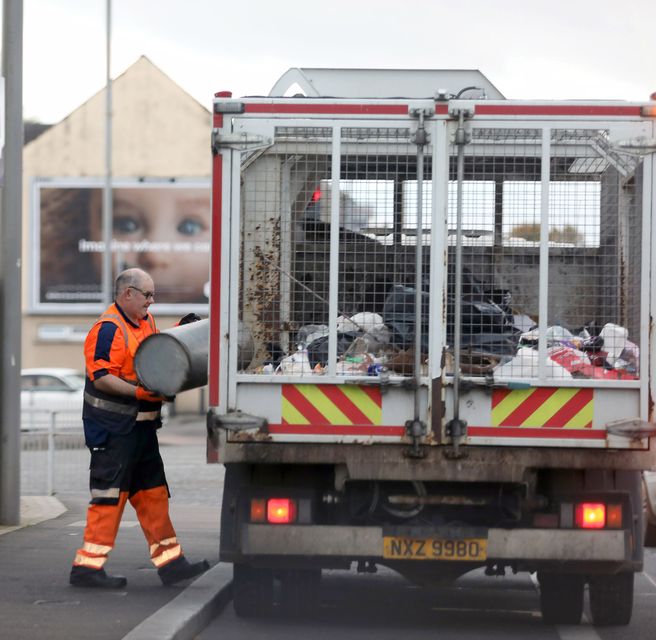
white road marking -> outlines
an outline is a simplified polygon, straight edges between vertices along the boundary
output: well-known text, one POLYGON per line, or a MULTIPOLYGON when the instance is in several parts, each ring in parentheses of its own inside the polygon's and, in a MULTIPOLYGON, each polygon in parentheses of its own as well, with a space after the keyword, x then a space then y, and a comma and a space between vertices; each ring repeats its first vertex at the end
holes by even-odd
POLYGON ((580 625, 572 626, 556 626, 556 629, 561 640, 601 640, 599 635, 598 635, 588 619, 584 614, 580 625))
POLYGON ((540 611, 526 610, 500 609, 465 608, 459 607, 431 607, 431 610, 443 612, 474 613, 495 613, 493 614, 502 613, 507 614, 522 615, 539 618, 541 617, 540 611))
POLYGON ((645 572, 643 572, 644 577, 655 587, 656 587, 656 580, 653 579, 650 575, 645 572))

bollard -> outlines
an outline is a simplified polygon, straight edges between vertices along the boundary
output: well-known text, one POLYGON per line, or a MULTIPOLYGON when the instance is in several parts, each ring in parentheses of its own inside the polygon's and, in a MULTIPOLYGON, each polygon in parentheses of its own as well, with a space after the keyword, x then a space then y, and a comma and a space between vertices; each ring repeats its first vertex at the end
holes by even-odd
POLYGON ((55 492, 54 485, 55 461, 55 444, 56 412, 51 411, 48 426, 48 438, 47 461, 47 496, 53 496, 55 492))

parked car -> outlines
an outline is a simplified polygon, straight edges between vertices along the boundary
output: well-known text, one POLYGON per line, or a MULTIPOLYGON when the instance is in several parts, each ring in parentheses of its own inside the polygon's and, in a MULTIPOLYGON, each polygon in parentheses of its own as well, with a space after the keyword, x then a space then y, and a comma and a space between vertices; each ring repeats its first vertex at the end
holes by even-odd
POLYGON ((643 482, 645 501, 645 546, 656 547, 656 472, 652 471, 645 471, 643 474, 643 482))
MULTIPOLYGON (((21 430, 48 429, 52 414, 55 413, 55 430, 82 429, 82 411, 85 376, 84 372, 69 368, 31 368, 21 370, 21 430)), ((165 424, 170 414, 170 404, 164 403, 162 410, 162 419, 165 424)))
POLYGON ((48 428, 52 413, 55 412, 55 426, 57 430, 68 429, 82 429, 81 415, 82 411, 84 383, 85 377, 83 372, 70 368, 31 368, 21 370, 21 430, 43 429, 48 428))

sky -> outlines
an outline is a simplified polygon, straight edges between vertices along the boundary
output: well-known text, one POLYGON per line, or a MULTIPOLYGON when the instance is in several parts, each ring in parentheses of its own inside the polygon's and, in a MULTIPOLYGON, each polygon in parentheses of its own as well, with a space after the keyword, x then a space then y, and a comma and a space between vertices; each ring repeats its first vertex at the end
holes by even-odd
MULTIPOLYGON (((479 69, 509 99, 618 99, 644 102, 656 89, 656 52, 654 48, 655 2, 647 0, 466 0, 331 0, 325 3, 303 0, 112 0, 111 75, 116 78, 143 54, 209 110, 214 92, 229 89, 236 95, 266 95, 277 80, 289 67, 317 67, 479 69)), ((23 104, 25 118, 51 124, 62 119, 104 87, 106 72, 106 0, 24 0, 23 104)))

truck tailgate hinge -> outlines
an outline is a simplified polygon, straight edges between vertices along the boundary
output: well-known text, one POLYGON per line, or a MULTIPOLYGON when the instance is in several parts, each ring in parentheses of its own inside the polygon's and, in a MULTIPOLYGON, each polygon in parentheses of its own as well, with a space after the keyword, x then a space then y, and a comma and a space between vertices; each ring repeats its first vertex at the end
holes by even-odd
POLYGON ((268 421, 262 417, 244 413, 240 411, 232 411, 225 414, 212 415, 212 423, 215 428, 223 429, 235 432, 251 430, 254 431, 266 431, 268 428, 268 421))
POLYGON ((623 437, 630 439, 639 439, 652 437, 656 437, 656 424, 639 419, 626 419, 612 422, 606 424, 607 432, 612 435, 623 437))
POLYGON ((421 448, 421 440, 427 433, 427 429, 426 424, 417 418, 406 421, 405 425, 406 433, 412 440, 412 444, 410 448, 405 451, 406 457, 415 458, 424 458, 426 454, 425 450, 421 448))
POLYGON ((218 129, 214 128, 212 132, 212 151, 215 156, 220 150, 226 148, 241 151, 252 151, 269 147, 273 144, 272 139, 259 135, 250 134, 246 132, 240 133, 223 133, 218 129))

